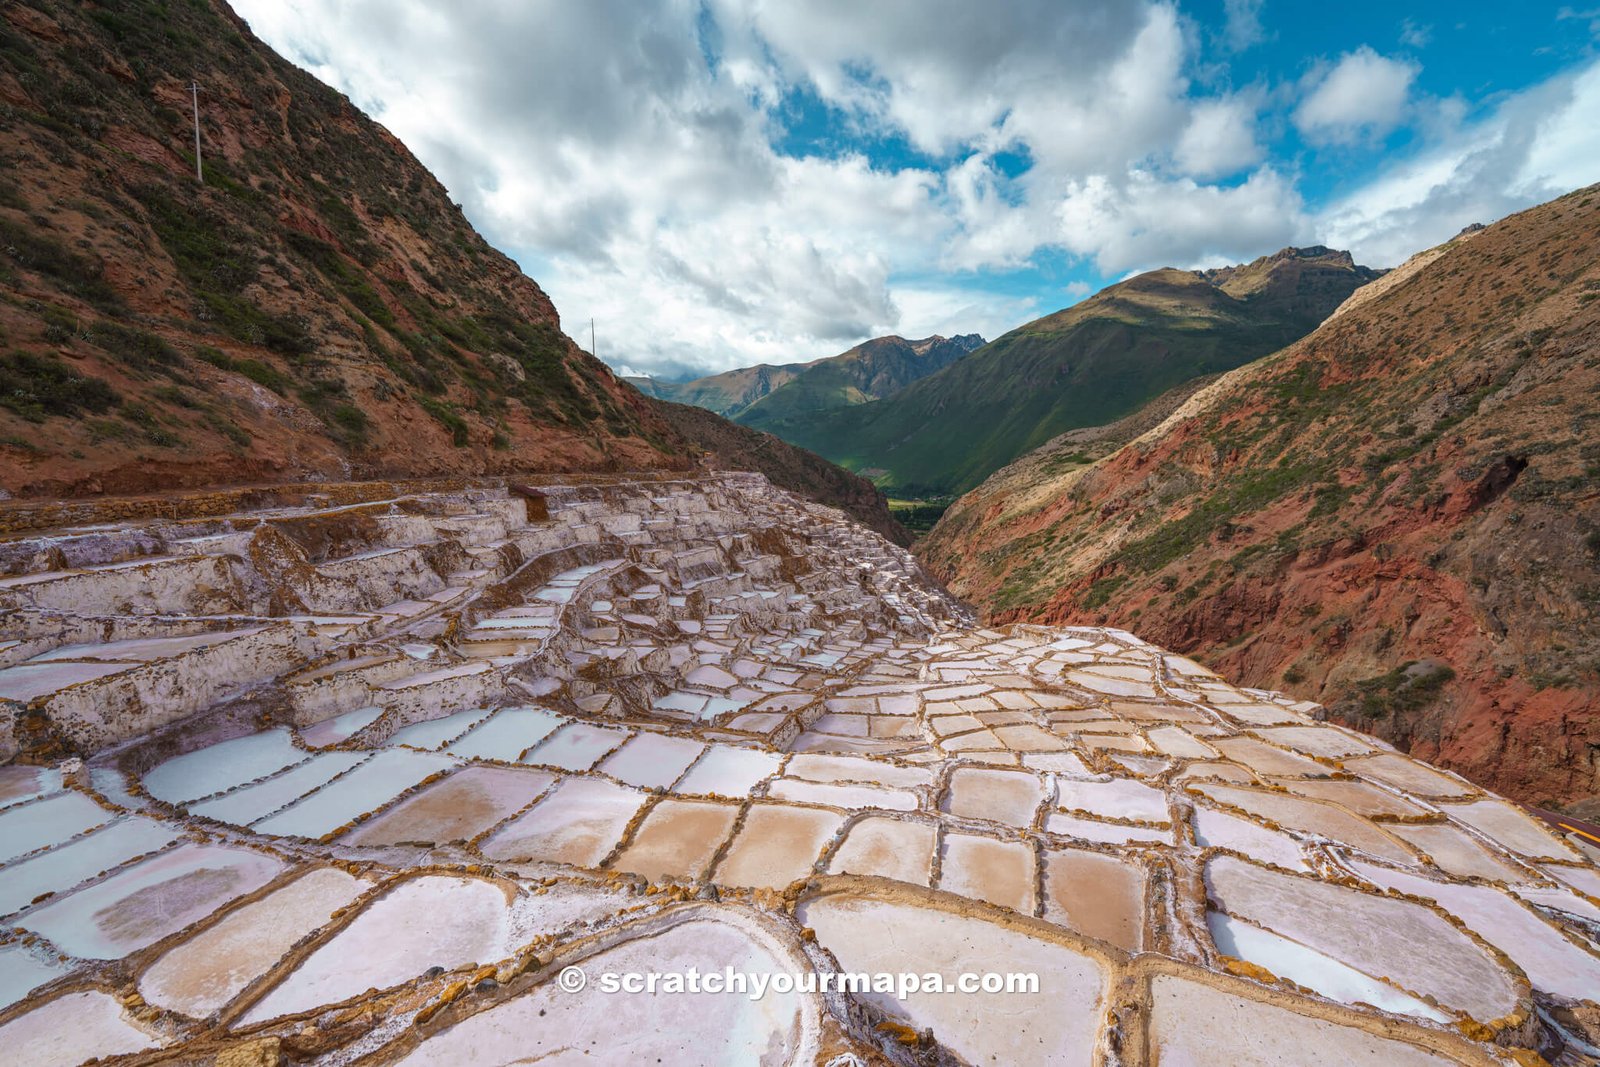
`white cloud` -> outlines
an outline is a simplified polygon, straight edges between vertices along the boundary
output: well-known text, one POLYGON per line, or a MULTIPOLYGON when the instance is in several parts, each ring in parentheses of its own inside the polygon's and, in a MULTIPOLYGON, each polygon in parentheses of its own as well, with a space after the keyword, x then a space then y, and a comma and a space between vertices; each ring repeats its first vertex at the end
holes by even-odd
POLYGON ((1415 157, 1400 162, 1323 210, 1316 224, 1326 243, 1352 250, 1359 261, 1381 266, 1395 265, 1414 252, 1450 238, 1464 226, 1476 222, 1486 223, 1600 179, 1600 129, 1593 120, 1600 111, 1600 60, 1507 98, 1487 118, 1440 133, 1437 143, 1415 157))
MULTIPOLYGON (((573 324, 598 319, 601 355, 617 364, 671 375, 830 355, 876 333, 1000 333, 1060 302, 1041 272, 1037 302, 991 276, 1029 270, 1041 251, 1078 258, 1108 277, 1139 269, 1244 261, 1291 243, 1356 244, 1357 256, 1384 263, 1459 217, 1511 210, 1563 182, 1578 184, 1600 156, 1582 106, 1594 93, 1574 75, 1502 102, 1493 121, 1467 122, 1468 100, 1411 99, 1416 65, 1361 47, 1300 81, 1231 89, 1225 68, 1199 52, 1211 40, 1167 1, 1019 0, 988 6, 961 0, 821 0, 803 5, 744 0, 589 0, 583 4, 405 0, 237 0, 256 32, 386 124, 438 175, 492 242, 518 256, 573 324), (1303 204, 1295 171, 1273 160, 1270 147, 1292 121, 1313 145, 1337 144, 1340 156, 1371 151, 1396 123, 1409 122, 1419 150, 1360 191, 1315 212, 1303 204), (798 98, 825 102, 832 149, 800 160, 779 151, 798 98), (905 142, 924 155, 875 148, 905 142)), ((1236 50, 1268 37, 1257 0, 1229 1, 1222 33, 1236 50)))
POLYGON ((1232 51, 1242 51, 1262 41, 1265 35, 1259 16, 1265 0, 1224 0, 1225 19, 1224 36, 1232 51))
POLYGON ((1118 181, 1098 176, 1076 184, 1058 207, 1066 249, 1093 258, 1102 274, 1111 275, 1162 266, 1194 267, 1242 262, 1261 252, 1312 240, 1299 195, 1290 182, 1270 168, 1261 168, 1239 185, 1228 187, 1200 184, 1191 180, 1163 181, 1148 171, 1134 171, 1118 181))
POLYGON ((1412 84, 1420 68, 1412 62, 1384 57, 1365 45, 1344 55, 1331 67, 1314 75, 1314 86, 1292 116, 1296 125, 1308 138, 1327 142, 1350 143, 1368 136, 1380 137, 1395 128, 1402 120, 1412 84))
POLYGON ((1193 107, 1188 124, 1179 137, 1174 153, 1175 162, 1185 174, 1198 178, 1226 177, 1261 161, 1265 153, 1256 139, 1254 106, 1244 99, 1234 97, 1202 101, 1193 107))

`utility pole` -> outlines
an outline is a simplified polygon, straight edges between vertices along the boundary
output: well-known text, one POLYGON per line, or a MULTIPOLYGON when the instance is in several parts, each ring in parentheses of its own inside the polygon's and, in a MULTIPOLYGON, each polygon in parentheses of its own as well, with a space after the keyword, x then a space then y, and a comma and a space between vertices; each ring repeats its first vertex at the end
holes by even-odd
POLYGON ((591 355, 598 358, 595 336, 595 320, 591 317, 591 355))
POLYGON ((203 176, 201 156, 201 136, 198 106, 198 97, 199 87, 196 81, 192 81, 189 91, 191 92, 193 100, 193 108, 195 143, 195 157, 197 182, 203 184, 203 176))

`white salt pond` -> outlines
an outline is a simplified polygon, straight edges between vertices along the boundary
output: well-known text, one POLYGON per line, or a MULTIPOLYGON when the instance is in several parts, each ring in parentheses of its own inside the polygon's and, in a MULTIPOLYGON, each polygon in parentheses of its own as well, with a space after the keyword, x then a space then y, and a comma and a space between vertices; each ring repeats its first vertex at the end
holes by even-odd
POLYGON ((1380 887, 1430 899, 1467 924, 1521 967, 1536 988, 1561 996, 1581 999, 1594 996, 1600 988, 1600 957, 1578 946, 1523 904, 1500 891, 1486 886, 1439 882, 1354 859, 1348 865, 1363 878, 1380 887))
POLYGON ((1297 1067, 1348 1067, 1352 1064, 1382 1065, 1386 1067, 1454 1067, 1459 1062, 1398 1041, 1386 1039, 1365 1031, 1227 993, 1196 980, 1160 974, 1152 980, 1152 1008, 1148 1028, 1152 1056, 1162 1065, 1194 1065, 1293 1065, 1297 1067))
POLYGON ((253 850, 209 845, 184 845, 137 864, 108 879, 36 908, 17 920, 18 925, 47 937, 64 952, 83 959, 117 959, 155 942, 268 883, 282 871, 282 863, 253 850))
POLYGON ((701 743, 690 739, 641 731, 602 763, 598 770, 639 788, 668 788, 698 758, 706 747, 701 743))
POLYGON ((0 1048, 5 1048, 19 1067, 77 1067, 87 1060, 137 1052, 164 1044, 155 1034, 144 1031, 126 1017, 116 999, 104 992, 86 991, 60 996, 0 1027, 0 1048))
POLYGON ((370 758, 370 752, 335 751, 317 754, 273 777, 189 807, 192 814, 238 825, 247 825, 272 813, 370 758))
POLYGON ((309 747, 320 748, 347 740, 382 716, 384 708, 378 706, 370 706, 352 710, 322 721, 300 728, 301 740, 309 747))
POLYGON ((620 840, 634 814, 644 802, 643 794, 604 780, 574 778, 563 781, 552 792, 526 812, 505 825, 484 841, 480 851, 493 860, 539 859, 585 867, 596 867, 620 840))
POLYGON ((1206 883, 1212 899, 1223 912, 1272 931, 1352 967, 1378 974, 1419 995, 1431 995, 1446 1008, 1464 1011, 1480 1020, 1495 1020, 1511 1013, 1519 999, 1519 985, 1490 953, 1435 912, 1412 902, 1379 896, 1338 885, 1270 870, 1227 856, 1218 856, 1206 866, 1206 883))
MULTIPOLYGON (((548 983, 528 993, 485 1010, 428 1039, 399 1062, 405 1067, 501 1067, 538 1062, 713 1064, 728 1065, 810 1063, 816 1059, 818 1007, 800 994, 769 992, 761 998, 700 992, 603 995, 593 988, 581 994, 565 993, 548 983)), ((581 961, 588 972, 638 973, 660 971, 722 973, 727 966, 737 972, 769 974, 794 970, 796 966, 762 939, 729 922, 691 919, 658 934, 636 938, 581 961)))
POLYGON ((780 765, 780 757, 768 752, 725 745, 714 745, 691 767, 674 788, 674 792, 682 794, 717 794, 725 796, 744 796, 759 782, 777 772, 780 765))
POLYGON ((628 731, 571 720, 533 748, 523 757, 522 762, 574 771, 588 770, 601 758, 628 739, 628 731))
POLYGON ((25 804, 15 805, 0 812, 0 862, 6 862, 48 846, 52 846, 110 821, 113 814, 81 793, 69 791, 25 804))
POLYGON ((1324 954, 1277 934, 1212 910, 1207 915, 1207 923, 1217 949, 1225 954, 1248 961, 1330 998, 1352 1004, 1364 1003, 1399 1014, 1411 1015, 1441 1023, 1449 1023, 1450 1017, 1400 990, 1324 954))
POLYGON ((456 766, 458 762, 444 755, 401 749, 382 750, 365 763, 280 812, 253 825, 257 832, 316 839, 384 805, 401 793, 432 775, 456 766))
POLYGON ((21 1000, 34 990, 71 970, 72 964, 45 955, 43 950, 18 944, 0 946, 0 1010, 21 1000))
POLYGON ((432 751, 461 735, 484 720, 492 711, 487 708, 475 708, 457 712, 448 716, 407 726, 395 731, 389 739, 388 744, 394 746, 402 745, 432 751))
POLYGON ((513 763, 528 749, 555 731, 565 720, 547 709, 527 707, 510 707, 502 709, 449 746, 446 751, 465 758, 494 759, 513 763))
POLYGON ((159 799, 175 804, 183 804, 224 791, 275 773, 308 758, 307 753, 294 746, 289 730, 280 727, 222 742, 166 761, 143 775, 141 781, 146 791, 159 799))
POLYGON ((66 891, 104 871, 111 870, 136 857, 166 847, 181 836, 177 828, 142 817, 131 816, 49 851, 0 869, 0 916, 14 912, 43 895, 66 891))
POLYGON ((384 989, 420 975, 434 965, 449 969, 468 963, 491 963, 507 954, 508 917, 506 895, 496 884, 479 879, 433 876, 406 879, 371 904, 244 1014, 241 1026, 342 1001, 371 988, 384 989))
POLYGON ((836 955, 844 971, 960 974, 966 972, 1036 973, 1038 992, 956 996, 918 992, 901 1001, 889 993, 854 994, 916 1030, 931 1027, 940 1041, 969 1062, 1015 1065, 1087 1065, 1093 1064, 1108 976, 1101 962, 1067 947, 978 919, 908 904, 834 894, 801 903, 796 919, 816 932, 818 943, 836 955))
POLYGON ((272 967, 301 937, 327 922, 332 912, 354 900, 369 884, 335 868, 321 868, 309 871, 265 897, 235 910, 220 922, 161 956, 140 978, 139 992, 151 1003, 201 1019, 225 1005, 251 981, 272 967))

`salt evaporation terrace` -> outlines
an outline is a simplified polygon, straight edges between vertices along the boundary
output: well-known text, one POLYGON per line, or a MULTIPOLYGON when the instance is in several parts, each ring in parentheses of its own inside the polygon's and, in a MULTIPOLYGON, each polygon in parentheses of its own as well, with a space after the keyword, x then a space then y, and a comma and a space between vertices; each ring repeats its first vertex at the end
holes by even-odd
POLYGON ((7 713, 0 736, 0 1055, 11 1064, 345 1064, 674 1063, 695 1064, 1478 1064, 1591 1063, 1600 1034, 1600 874, 1587 855, 1509 803, 1318 717, 1316 706, 1234 685, 1116 629, 977 628, 904 552, 831 510, 799 501, 746 474, 687 481, 619 481, 511 493, 501 486, 57 530, 0 541, 0 692, 7 713), (787 992, 768 995, 562 992, 555 976, 572 963, 599 972, 1036 972, 1037 993, 787 992))

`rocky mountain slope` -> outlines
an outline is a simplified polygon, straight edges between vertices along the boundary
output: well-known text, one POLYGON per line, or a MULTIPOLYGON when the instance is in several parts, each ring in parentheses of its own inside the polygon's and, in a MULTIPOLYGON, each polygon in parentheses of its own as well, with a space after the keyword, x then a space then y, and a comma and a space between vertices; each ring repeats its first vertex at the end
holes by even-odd
POLYGON ((838 356, 819 361, 733 416, 738 422, 789 438, 796 427, 802 427, 818 414, 888 398, 909 385, 956 362, 986 343, 979 334, 967 334, 948 338, 937 336, 912 341, 893 335, 872 339, 838 356))
POLYGON ((737 369, 684 382, 670 382, 643 376, 627 376, 624 380, 646 395, 669 401, 703 408, 730 418, 772 391, 791 381, 807 368, 821 361, 772 366, 765 364, 737 369))
POLYGON ((919 549, 933 570, 997 619, 1114 621, 1258 686, 1282 687, 1325 704, 1341 719, 1525 801, 1573 804, 1600 792, 1600 187, 1592 186, 1425 253, 1362 293, 1315 333, 1272 357, 1236 370, 1194 395, 1157 428, 1096 462, 1004 472, 957 503, 919 549))
POLYGON ((1271 352, 1308 332, 1357 288, 1377 273, 1354 264, 1347 253, 1310 248, 1285 250, 1243 266, 1205 272, 1159 269, 1119 283, 1072 307, 1018 328, 960 361, 881 402, 850 408, 783 427, 785 438, 874 478, 879 484, 906 495, 962 492, 1020 455, 1069 429, 1104 424, 1127 415, 1158 395, 1193 378, 1230 369, 1271 352))
MULTIPOLYGON (((775 457, 774 481, 820 500, 847 481, 849 498, 872 499, 871 488, 740 429, 719 430, 716 448, 678 414, 641 396, 562 335, 556 311, 540 288, 476 233, 441 186, 403 145, 339 94, 271 52, 221 3, 84 5, 43 2, 0 7, 0 115, 5 165, 0 170, 0 490, 13 495, 67 495, 290 479, 566 470, 687 469, 703 451, 775 457), (189 79, 199 82, 205 182, 195 181, 189 79)), ((860 516, 881 529, 891 521, 881 504, 860 516)))

